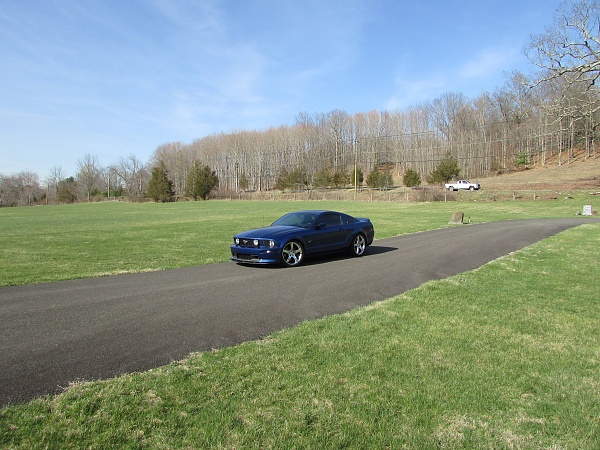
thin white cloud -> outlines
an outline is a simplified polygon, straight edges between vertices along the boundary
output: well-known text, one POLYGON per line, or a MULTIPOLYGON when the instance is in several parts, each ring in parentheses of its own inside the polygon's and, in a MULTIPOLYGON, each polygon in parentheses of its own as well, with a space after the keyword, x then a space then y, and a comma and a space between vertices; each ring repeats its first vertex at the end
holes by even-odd
POLYGON ((474 58, 464 63, 460 68, 458 72, 458 76, 465 78, 486 78, 498 73, 506 70, 515 62, 518 52, 513 48, 507 49, 485 49, 474 58))
POLYGON ((514 46, 499 48, 490 48, 484 49, 475 56, 453 65, 448 60, 443 67, 438 64, 420 67, 416 60, 404 54, 403 62, 399 65, 403 68, 394 81, 394 92, 387 102, 387 107, 393 109, 414 106, 425 101, 431 101, 446 93, 453 92, 460 92, 466 95, 475 97, 484 91, 494 89, 495 85, 502 76, 515 65, 519 54, 518 47, 514 46))
POLYGON ((402 109, 408 107, 415 106, 427 99, 433 99, 439 96, 445 92, 447 92, 448 82, 447 78, 441 74, 432 74, 425 78, 419 77, 400 77, 395 80, 395 92, 393 96, 388 99, 386 106, 389 110, 402 109))
MULTIPOLYGON (((215 1, 199 2, 174 2, 166 0, 154 0, 152 6, 164 20, 172 24, 171 34, 162 53, 173 52, 173 74, 168 70, 164 71, 165 85, 168 90, 168 108, 162 116, 165 127, 177 130, 195 130, 198 123, 205 124, 212 122, 213 129, 220 123, 227 123, 228 116, 232 116, 232 111, 238 110, 245 104, 259 104, 262 100, 262 87, 268 86, 266 74, 269 58, 253 36, 236 36, 237 26, 226 9, 234 6, 215 1)), ((204 124, 201 129, 206 132, 204 124)))
POLYGON ((185 124, 213 122, 213 129, 243 126, 247 119, 264 122, 278 116, 291 100, 282 101, 281 96, 284 92, 291 98, 302 98, 315 80, 326 80, 330 77, 341 74, 358 59, 362 27, 367 16, 365 3, 361 0, 349 3, 333 3, 316 1, 312 4, 300 6, 295 2, 283 2, 272 5, 259 2, 236 7, 236 11, 231 11, 232 5, 213 1, 201 8, 191 4, 184 7, 165 0, 154 0, 153 5, 164 18, 176 25, 179 40, 185 44, 177 51, 185 70, 179 69, 178 87, 172 93, 171 114, 163 117, 169 128, 180 128, 185 124), (203 39, 199 41, 194 23, 209 23, 201 26, 203 39), (244 120, 236 125, 235 120, 244 120))
POLYGON ((174 2, 171 0, 152 0, 151 5, 164 19, 186 34, 192 33, 196 36, 200 36, 206 39, 206 43, 211 44, 215 38, 222 36, 224 32, 224 19, 221 9, 219 8, 220 2, 211 0, 193 1, 180 1, 174 2))

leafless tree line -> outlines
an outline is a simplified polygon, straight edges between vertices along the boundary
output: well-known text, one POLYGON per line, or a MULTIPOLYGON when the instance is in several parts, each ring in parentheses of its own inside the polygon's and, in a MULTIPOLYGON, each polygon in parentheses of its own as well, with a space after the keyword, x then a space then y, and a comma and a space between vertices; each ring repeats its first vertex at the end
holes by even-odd
POLYGON ((77 162, 77 173, 75 177, 66 175, 61 167, 53 167, 45 180, 41 181, 39 176, 35 173, 27 171, 8 176, 0 174, 0 206, 20 206, 44 203, 71 203, 77 201, 90 201, 94 198, 100 197, 111 198, 125 198, 135 201, 145 200, 145 194, 149 177, 148 165, 134 155, 121 158, 118 163, 102 168, 97 156, 87 154, 77 162))
POLYGON ((152 168, 160 164, 166 167, 176 196, 184 195, 187 174, 196 161, 207 165, 217 173, 222 192, 271 191, 282 173, 301 171, 307 178, 305 188, 310 188, 317 174, 323 171, 349 174, 346 178, 353 185, 361 181, 353 174, 362 173, 365 177, 375 168, 393 171, 398 178, 408 169, 415 170, 424 179, 448 153, 459 161, 462 177, 482 177, 512 169, 515 165, 544 164, 552 157, 560 164, 569 162, 576 150, 583 150, 585 158, 595 158, 600 114, 600 93, 596 84, 600 69, 600 6, 596 0, 581 0, 562 4, 555 17, 554 24, 539 36, 533 36, 525 53, 540 71, 529 76, 516 72, 509 76, 504 86, 470 100, 460 93, 447 93, 434 100, 399 111, 373 111, 351 115, 339 110, 323 113, 299 113, 294 125, 276 127, 262 131, 243 130, 206 136, 188 144, 173 142, 160 145, 146 164, 133 155, 121 158, 118 163, 102 168, 96 156, 88 155, 78 161, 76 177, 65 178, 61 168, 53 168, 49 177, 41 184, 36 174, 25 172, 10 176, 0 176, 0 206, 33 204, 42 198, 47 202, 58 202, 75 199, 88 200, 95 196, 124 197, 134 200, 143 200, 152 168))
POLYGON ((14 175, 7 176, 0 174, 0 206, 31 205, 37 203, 40 190, 39 176, 36 173, 28 171, 24 171, 14 175))
POLYGON ((446 155, 451 153, 459 162, 464 177, 480 177, 512 169, 518 164, 544 164, 553 155, 561 164, 570 160, 576 148, 585 150, 586 157, 596 157, 596 127, 600 118, 596 107, 600 98, 596 88, 581 90, 574 85, 568 88, 568 95, 558 94, 562 89, 557 82, 531 88, 522 74, 514 74, 508 86, 491 94, 485 93, 472 101, 457 93, 446 94, 430 103, 417 106, 404 111, 388 112, 373 111, 352 116, 338 110, 323 114, 299 114, 295 126, 284 126, 263 131, 244 131, 204 137, 188 145, 180 143, 165 144, 155 151, 152 163, 165 162, 177 192, 181 192, 187 170, 194 161, 203 161, 216 171, 221 182, 221 189, 228 191, 251 190, 261 191, 272 189, 279 174, 301 169, 308 175, 309 183, 323 168, 334 173, 341 171, 352 174, 357 167, 366 175, 376 166, 392 170, 400 178, 407 169, 413 169, 425 178, 446 155))

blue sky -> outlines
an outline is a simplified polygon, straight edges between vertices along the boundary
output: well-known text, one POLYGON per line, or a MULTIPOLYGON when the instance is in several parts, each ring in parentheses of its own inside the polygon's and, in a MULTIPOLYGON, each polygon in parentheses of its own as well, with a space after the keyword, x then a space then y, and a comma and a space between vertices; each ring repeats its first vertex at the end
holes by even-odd
POLYGON ((561 0, 229 0, 3 0, 0 18, 0 175, 29 170, 45 178, 53 167, 62 167, 64 175, 76 175, 77 162, 87 154, 95 155, 104 167, 132 153, 145 163, 160 144, 176 141, 187 143, 210 134, 294 124, 298 113, 326 113, 339 108, 351 114, 373 110, 399 110, 432 100, 447 92, 459 92, 471 98, 504 85, 506 73, 516 69, 531 74, 535 69, 521 53, 533 34, 541 33, 550 25, 561 0))

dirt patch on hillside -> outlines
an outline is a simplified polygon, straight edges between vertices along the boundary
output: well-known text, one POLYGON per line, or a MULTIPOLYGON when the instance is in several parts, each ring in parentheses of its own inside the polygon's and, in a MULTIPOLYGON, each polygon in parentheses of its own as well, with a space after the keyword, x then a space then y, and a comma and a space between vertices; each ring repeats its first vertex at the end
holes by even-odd
POLYGON ((579 153, 567 160, 562 160, 559 165, 556 158, 551 159, 544 165, 539 165, 501 175, 489 177, 479 180, 483 189, 489 190, 585 190, 600 191, 600 158, 586 158, 584 153, 579 153))

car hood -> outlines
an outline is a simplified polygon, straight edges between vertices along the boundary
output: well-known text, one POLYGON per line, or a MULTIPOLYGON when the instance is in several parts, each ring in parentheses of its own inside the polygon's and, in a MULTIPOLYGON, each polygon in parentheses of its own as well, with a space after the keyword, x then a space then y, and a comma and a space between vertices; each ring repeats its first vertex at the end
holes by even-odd
POLYGON ((273 226, 269 227, 261 228, 247 231, 237 234, 236 237, 245 238, 249 238, 276 239, 286 235, 296 233, 300 231, 306 231, 305 228, 290 226, 273 226))

